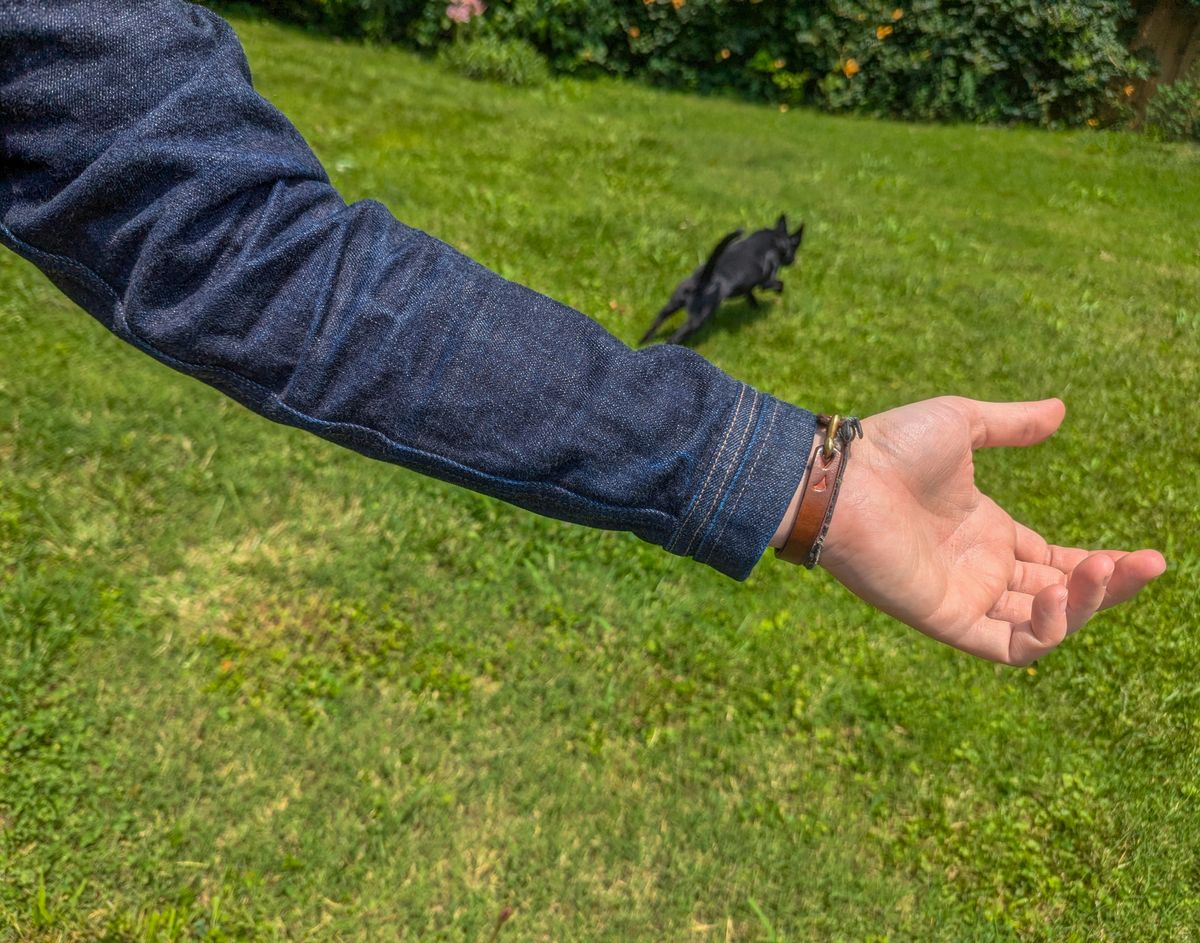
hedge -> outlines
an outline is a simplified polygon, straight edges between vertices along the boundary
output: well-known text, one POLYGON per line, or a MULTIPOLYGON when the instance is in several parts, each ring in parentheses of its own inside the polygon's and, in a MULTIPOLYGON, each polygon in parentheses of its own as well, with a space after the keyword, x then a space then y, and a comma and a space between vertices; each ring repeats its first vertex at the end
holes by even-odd
POLYGON ((448 43, 486 36, 532 44, 558 73, 633 75, 660 85, 700 91, 729 90, 755 99, 906 118, 1001 123, 1026 122, 1047 126, 1094 124, 1120 119, 1133 80, 1148 75, 1150 66, 1127 50, 1136 9, 1130 0, 988 0, 921 0, 789 2, 785 0, 492 0, 486 12, 465 24, 450 20, 446 0, 264 0, 259 5, 274 15, 335 33, 432 51, 448 43))

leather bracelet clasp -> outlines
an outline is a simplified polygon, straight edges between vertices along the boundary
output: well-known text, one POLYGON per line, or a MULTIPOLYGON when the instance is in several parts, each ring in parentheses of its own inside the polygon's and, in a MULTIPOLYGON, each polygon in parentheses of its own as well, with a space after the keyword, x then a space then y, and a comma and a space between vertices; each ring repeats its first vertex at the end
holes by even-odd
POLYGON ((776 549, 776 555, 787 562, 800 563, 810 569, 817 565, 829 526, 849 455, 850 443, 864 434, 858 417, 820 415, 817 419, 818 425, 827 431, 823 445, 815 451, 790 536, 782 548, 776 549))

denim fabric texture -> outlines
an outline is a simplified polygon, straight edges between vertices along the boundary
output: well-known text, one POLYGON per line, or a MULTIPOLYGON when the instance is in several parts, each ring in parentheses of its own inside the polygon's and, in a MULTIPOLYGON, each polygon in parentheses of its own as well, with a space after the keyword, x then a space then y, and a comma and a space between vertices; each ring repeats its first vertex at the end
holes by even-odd
POLYGON ((492 273, 437 239, 400 223, 376 201, 345 204, 295 127, 252 88, 248 65, 232 28, 209 10, 174 0, 0 0, 0 240, 41 269, 57 286, 114 333, 164 363, 210 384, 270 419, 305 429, 374 458, 394 462, 546 515, 597 527, 624 530, 741 579, 762 555, 800 479, 814 432, 814 415, 738 382, 686 348, 669 346, 633 351, 580 312, 492 273))

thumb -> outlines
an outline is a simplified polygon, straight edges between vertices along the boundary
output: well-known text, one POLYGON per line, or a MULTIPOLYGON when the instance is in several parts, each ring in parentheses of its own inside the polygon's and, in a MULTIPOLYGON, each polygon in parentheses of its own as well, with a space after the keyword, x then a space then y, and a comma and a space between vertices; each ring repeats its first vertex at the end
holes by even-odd
POLYGON ((1058 429, 1065 414, 1065 406, 1061 400, 1053 398, 1041 401, 998 403, 969 400, 962 400, 971 425, 972 435, 972 447, 976 449, 1003 446, 1029 446, 1043 441, 1058 429))

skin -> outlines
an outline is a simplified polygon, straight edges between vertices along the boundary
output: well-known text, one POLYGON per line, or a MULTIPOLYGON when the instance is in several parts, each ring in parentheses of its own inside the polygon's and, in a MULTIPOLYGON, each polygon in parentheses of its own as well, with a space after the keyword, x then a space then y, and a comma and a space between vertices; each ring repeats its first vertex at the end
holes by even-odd
MULTIPOLYGON (((1053 650, 1070 634, 1083 626, 1097 611, 1128 600, 1166 569, 1165 559, 1156 550, 1090 550, 1049 545, 1042 536, 1015 520, 975 485, 973 454, 979 448, 1034 445, 1048 438, 1061 424, 1066 409, 1059 399, 1019 403, 988 403, 956 397, 941 397, 897 408, 863 420, 864 439, 855 441, 819 564, 860 598, 932 638, 982 658, 1011 665, 1027 665, 1053 650)), ((790 530, 782 524, 771 545, 780 546, 790 530)), ((799 497, 799 490, 784 522, 791 522, 799 497)))

